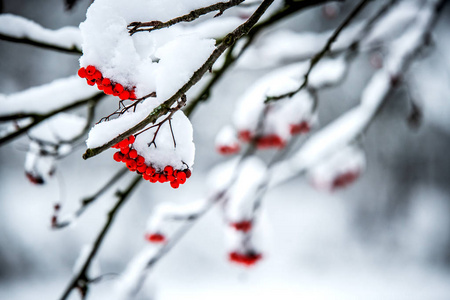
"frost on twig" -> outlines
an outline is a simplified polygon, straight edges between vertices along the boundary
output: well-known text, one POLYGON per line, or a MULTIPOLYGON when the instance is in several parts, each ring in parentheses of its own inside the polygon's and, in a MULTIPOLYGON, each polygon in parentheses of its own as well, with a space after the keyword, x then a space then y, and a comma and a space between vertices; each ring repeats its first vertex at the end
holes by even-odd
POLYGON ((81 37, 79 29, 75 27, 65 27, 55 30, 47 29, 36 23, 23 17, 10 14, 2 14, 0 17, 0 39, 17 43, 22 43, 44 48, 68 53, 81 54, 81 37))

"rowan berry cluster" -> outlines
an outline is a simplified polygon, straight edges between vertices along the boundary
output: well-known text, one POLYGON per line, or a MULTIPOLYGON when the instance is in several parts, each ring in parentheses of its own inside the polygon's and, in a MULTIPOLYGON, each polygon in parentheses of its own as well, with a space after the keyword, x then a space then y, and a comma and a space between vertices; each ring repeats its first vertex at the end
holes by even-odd
MULTIPOLYGON (((257 138, 256 139, 256 147, 259 149, 266 149, 274 147, 281 149, 285 147, 286 143, 286 141, 284 140, 279 136, 275 134, 268 134, 270 135, 261 136, 257 138)), ((240 131, 238 134, 239 139, 245 142, 250 142, 253 138, 253 136, 251 132, 247 130, 243 130, 245 131, 240 131)))
POLYGON ((191 171, 189 169, 181 170, 176 170, 171 166, 167 166, 161 170, 157 169, 150 165, 151 166, 146 165, 144 157, 138 154, 138 152, 132 147, 135 140, 135 136, 130 136, 130 137, 116 144, 111 148, 119 149, 121 150, 113 154, 114 161, 125 163, 129 170, 142 175, 143 179, 154 183, 158 182, 162 183, 166 182, 170 182, 171 187, 175 189, 179 187, 180 184, 184 184, 191 175, 191 171))
POLYGON ((229 261, 244 265, 248 267, 253 265, 261 259, 262 259, 262 254, 253 252, 242 253, 234 251, 234 252, 229 253, 229 261))
POLYGON ((251 230, 252 228, 252 222, 248 220, 238 222, 229 224, 234 228, 234 229, 238 231, 247 232, 251 230))
POLYGON ((232 145, 221 145, 217 147, 217 150, 220 154, 225 155, 229 155, 237 153, 240 151, 240 145, 237 143, 236 143, 232 145))
POLYGON ((85 78, 88 84, 92 86, 96 84, 98 89, 103 91, 105 94, 109 95, 118 96, 122 100, 135 100, 136 98, 135 92, 134 88, 130 89, 125 88, 122 84, 113 82, 109 79, 102 76, 102 73, 93 66, 89 64, 86 68, 82 67, 78 70, 78 74, 80 78, 85 78))
POLYGON ((291 135, 303 134, 308 133, 311 129, 310 125, 308 122, 304 121, 303 122, 296 124, 291 124, 290 127, 290 131, 291 135))
POLYGON ((162 243, 166 241, 166 239, 164 235, 160 233, 149 233, 145 235, 145 239, 150 242, 155 243, 162 243))

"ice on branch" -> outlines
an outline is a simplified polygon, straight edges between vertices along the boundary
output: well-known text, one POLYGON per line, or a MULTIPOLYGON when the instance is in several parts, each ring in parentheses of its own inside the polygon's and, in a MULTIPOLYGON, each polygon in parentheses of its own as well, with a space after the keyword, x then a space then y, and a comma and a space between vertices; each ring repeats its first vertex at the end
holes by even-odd
POLYGON ((56 80, 48 84, 36 87, 33 87, 24 91, 8 95, 0 95, 0 103, 2 108, 0 111, 0 117, 4 116, 26 114, 46 114, 78 102, 93 97, 99 92, 91 87, 86 85, 83 80, 74 76, 70 77, 56 80))
POLYGON ((330 191, 345 187, 355 181, 365 169, 365 156, 363 151, 357 146, 351 145, 337 151, 313 167, 308 170, 308 176, 313 186, 321 190, 330 191))
POLYGON ((189 12, 193 9, 216 2, 214 1, 169 1, 151 1, 133 0, 129 1, 119 0, 97 0, 88 9, 86 21, 80 25, 83 41, 82 47, 83 55, 80 59, 81 67, 93 66, 100 71, 103 77, 115 83, 120 83, 124 88, 132 90, 135 88, 136 96, 139 98, 152 92, 156 91, 161 102, 171 96, 184 84, 188 81, 194 72, 198 69, 214 50, 215 40, 205 38, 196 33, 185 34, 184 30, 179 26, 175 26, 150 32, 146 32, 130 35, 127 28, 129 23, 143 21, 163 21, 189 12))
POLYGON ((49 46, 53 46, 69 50, 74 49, 81 50, 81 35, 79 29, 75 27, 65 27, 55 30, 47 29, 36 23, 23 17, 10 14, 2 14, 0 17, 0 35, 18 39, 24 39, 44 44, 49 46))

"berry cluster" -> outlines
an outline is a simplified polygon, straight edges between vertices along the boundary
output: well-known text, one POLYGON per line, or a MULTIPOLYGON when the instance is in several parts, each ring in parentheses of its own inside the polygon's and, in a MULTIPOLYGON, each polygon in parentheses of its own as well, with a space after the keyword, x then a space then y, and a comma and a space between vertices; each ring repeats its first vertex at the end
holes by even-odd
POLYGON ((304 121, 303 122, 296 124, 291 124, 290 127, 290 131, 291 135, 302 134, 308 133, 311 129, 310 125, 308 122, 304 121))
POLYGON ((78 70, 78 74, 80 78, 85 78, 88 84, 92 86, 97 84, 98 89, 103 91, 105 94, 109 95, 118 96, 122 100, 135 100, 136 98, 134 89, 127 89, 119 83, 114 83, 109 79, 103 77, 101 72, 91 65, 85 67, 87 68, 82 67, 78 70))
POLYGON ((252 228, 252 222, 248 220, 238 222, 229 224, 234 228, 234 229, 238 231, 247 232, 251 230, 252 228))
POLYGON ((229 254, 229 260, 236 263, 244 265, 248 267, 253 265, 261 259, 262 259, 262 254, 253 252, 242 253, 236 252, 232 252, 230 253, 229 254))
POLYGON ((349 171, 347 172, 339 174, 336 178, 335 177, 332 183, 332 189, 341 188, 342 188, 350 184, 356 180, 359 176, 361 174, 357 171, 349 171))
POLYGON ((129 170, 142 175, 144 179, 153 183, 160 182, 160 183, 169 182, 172 188, 178 188, 180 184, 184 184, 191 175, 191 171, 189 169, 181 170, 174 170, 172 166, 167 166, 162 170, 158 170, 151 166, 147 166, 145 163, 145 158, 137 153, 137 151, 131 147, 135 140, 135 136, 130 136, 130 137, 116 144, 111 148, 119 149, 121 150, 113 154, 114 161, 125 163, 129 170))
MULTIPOLYGON (((285 147, 286 143, 281 137, 275 134, 271 134, 269 135, 261 136, 256 139, 256 147, 259 149, 266 149, 274 147, 281 149, 285 147)), ((253 137, 250 131, 246 130, 238 132, 238 138, 245 142, 250 142, 253 138, 253 137)))
POLYGON ((149 233, 145 235, 145 239, 150 242, 153 243, 162 243, 166 241, 166 239, 164 235, 160 233, 149 233))
POLYGON ((236 143, 232 145, 221 145, 217 147, 217 150, 220 154, 225 155, 229 155, 237 153, 240 151, 240 145, 236 143))

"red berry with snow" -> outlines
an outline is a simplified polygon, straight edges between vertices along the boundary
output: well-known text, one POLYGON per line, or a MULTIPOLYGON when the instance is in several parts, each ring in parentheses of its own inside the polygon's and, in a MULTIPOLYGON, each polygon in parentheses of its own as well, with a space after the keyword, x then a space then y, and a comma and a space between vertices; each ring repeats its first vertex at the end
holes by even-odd
POLYGON ((150 242, 155 243, 162 243, 166 241, 165 236, 159 233, 154 233, 152 234, 146 234, 145 239, 150 242))

